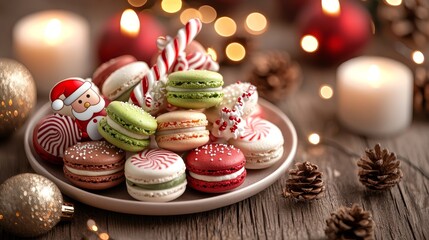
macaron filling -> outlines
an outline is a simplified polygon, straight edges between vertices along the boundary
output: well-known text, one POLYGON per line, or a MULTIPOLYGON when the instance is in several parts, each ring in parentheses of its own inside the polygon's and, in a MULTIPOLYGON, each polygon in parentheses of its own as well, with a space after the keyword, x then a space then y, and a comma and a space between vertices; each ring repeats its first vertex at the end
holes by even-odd
POLYGON ((132 138, 141 140, 144 139, 149 139, 149 136, 145 135, 138 134, 130 131, 117 123, 108 115, 106 118, 107 122, 108 125, 115 130, 123 134, 132 138))
POLYGON ((129 131, 141 134, 147 135, 151 135, 155 133, 155 130, 151 130, 142 128, 126 122, 122 120, 122 118, 114 113, 113 111, 109 110, 109 108, 106 108, 106 109, 108 116, 109 117, 123 128, 128 130, 129 131))
POLYGON ((276 160, 280 158, 282 156, 283 152, 283 146, 280 146, 276 148, 265 152, 257 153, 244 153, 246 158, 247 163, 251 162, 256 163, 268 162, 272 160, 276 160))
POLYGON ((128 185, 137 187, 148 190, 160 190, 173 188, 180 185, 186 181, 186 174, 184 173, 178 176, 178 177, 166 182, 155 184, 142 184, 133 182, 128 179, 126 180, 128 185))
POLYGON ((148 146, 149 144, 149 140, 141 139, 143 140, 136 139, 129 137, 126 136, 108 125, 107 122, 106 118, 103 118, 100 122, 98 127, 101 129, 103 137, 104 137, 109 141, 103 134, 107 134, 109 136, 113 139, 116 139, 121 142, 134 146, 143 148, 148 146))
POLYGON ((167 91, 172 92, 190 92, 194 91, 199 92, 211 92, 222 91, 222 87, 212 88, 202 88, 194 89, 180 88, 169 86, 167 86, 166 89, 167 91))
POLYGON ((245 170, 244 166, 237 171, 233 173, 225 175, 220 176, 216 176, 202 175, 191 172, 189 172, 189 175, 193 178, 204 181, 211 182, 217 182, 231 180, 236 178, 242 174, 245 170))
POLYGON ((184 128, 176 129, 162 130, 157 132, 156 135, 159 136, 174 134, 178 134, 188 132, 195 132, 206 131, 206 127, 205 126, 201 126, 199 127, 194 127, 184 128))
POLYGON ((124 168, 124 166, 122 166, 118 168, 109 170, 99 171, 93 171, 83 170, 72 168, 66 165, 65 164, 65 168, 70 172, 77 175, 86 176, 103 176, 112 174, 122 171, 124 168))

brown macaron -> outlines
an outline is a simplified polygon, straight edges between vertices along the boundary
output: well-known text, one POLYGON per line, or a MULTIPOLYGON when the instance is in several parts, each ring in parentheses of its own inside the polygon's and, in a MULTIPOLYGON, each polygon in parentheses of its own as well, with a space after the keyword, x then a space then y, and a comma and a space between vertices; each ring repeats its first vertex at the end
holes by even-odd
POLYGON ((105 141, 89 141, 87 142, 80 142, 66 149, 64 153, 64 165, 63 169, 66 178, 74 185, 81 188, 93 190, 100 190, 113 187, 124 181, 124 167, 126 152, 105 141))

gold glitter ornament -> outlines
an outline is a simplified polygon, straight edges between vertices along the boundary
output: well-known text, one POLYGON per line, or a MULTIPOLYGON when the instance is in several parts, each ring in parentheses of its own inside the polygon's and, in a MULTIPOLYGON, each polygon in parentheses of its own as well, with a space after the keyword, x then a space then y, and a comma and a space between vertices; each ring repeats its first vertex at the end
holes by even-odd
POLYGON ((60 221, 61 217, 71 218, 73 214, 73 207, 69 205, 63 205, 63 199, 60 191, 56 185, 48 179, 40 175, 29 173, 24 173, 12 177, 6 180, 0 187, 0 226, 5 230, 12 233, 17 236, 24 237, 34 237, 46 233, 56 225, 60 221))
POLYGON ((0 138, 5 137, 9 135, 24 124, 36 102, 36 88, 35 83, 28 69, 21 64, 13 60, 4 58, 0 58, 0 138))

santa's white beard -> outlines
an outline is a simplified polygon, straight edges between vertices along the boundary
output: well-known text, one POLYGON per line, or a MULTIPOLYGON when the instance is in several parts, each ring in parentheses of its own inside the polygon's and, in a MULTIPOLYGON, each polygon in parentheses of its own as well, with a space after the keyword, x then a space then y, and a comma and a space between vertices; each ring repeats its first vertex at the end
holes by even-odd
POLYGON ((95 113, 101 112, 105 106, 105 102, 103 98, 100 97, 100 100, 98 104, 90 106, 83 112, 79 113, 74 110, 72 110, 72 112, 75 118, 79 120, 84 121, 91 119, 95 113))

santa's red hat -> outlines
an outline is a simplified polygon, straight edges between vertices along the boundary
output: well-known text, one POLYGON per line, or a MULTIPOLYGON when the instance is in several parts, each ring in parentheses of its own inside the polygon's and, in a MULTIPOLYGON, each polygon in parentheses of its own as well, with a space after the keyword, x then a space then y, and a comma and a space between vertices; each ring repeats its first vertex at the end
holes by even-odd
POLYGON ((69 78, 61 81, 56 84, 52 89, 50 93, 50 99, 52 103, 51 106, 53 110, 58 111, 62 109, 66 105, 70 105, 89 89, 91 88, 92 83, 81 78, 69 78), (62 95, 66 98, 60 99, 62 95))

